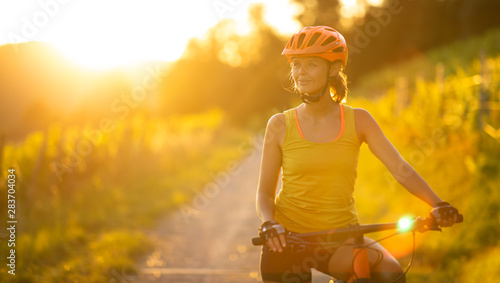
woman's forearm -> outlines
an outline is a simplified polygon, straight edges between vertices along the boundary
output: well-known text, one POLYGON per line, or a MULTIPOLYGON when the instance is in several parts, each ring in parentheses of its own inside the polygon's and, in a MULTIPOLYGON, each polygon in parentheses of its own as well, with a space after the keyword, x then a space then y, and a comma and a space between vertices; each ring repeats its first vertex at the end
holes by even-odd
POLYGON ((423 178, 406 162, 404 162, 403 166, 395 173, 392 174, 400 184, 408 191, 412 194, 431 206, 433 206, 443 200, 437 195, 423 178))
POLYGON ((274 220, 275 208, 274 198, 266 194, 262 193, 258 193, 257 196, 257 212, 259 216, 263 222, 268 221, 274 220))

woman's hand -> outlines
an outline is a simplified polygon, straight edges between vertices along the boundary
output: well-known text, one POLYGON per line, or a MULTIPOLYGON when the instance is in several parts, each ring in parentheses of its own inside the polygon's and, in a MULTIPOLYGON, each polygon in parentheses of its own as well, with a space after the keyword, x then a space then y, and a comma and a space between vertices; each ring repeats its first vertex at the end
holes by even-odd
POLYGON ((459 221, 459 214, 458 209, 455 208, 448 203, 446 202, 441 202, 434 205, 434 206, 431 212, 432 216, 435 218, 438 225, 443 227, 447 227, 451 226, 459 221))
POLYGON ((282 252, 286 244, 285 234, 286 230, 282 225, 275 221, 267 221, 262 224, 260 229, 259 236, 265 240, 266 240, 266 243, 272 251, 277 252, 275 251, 282 252))

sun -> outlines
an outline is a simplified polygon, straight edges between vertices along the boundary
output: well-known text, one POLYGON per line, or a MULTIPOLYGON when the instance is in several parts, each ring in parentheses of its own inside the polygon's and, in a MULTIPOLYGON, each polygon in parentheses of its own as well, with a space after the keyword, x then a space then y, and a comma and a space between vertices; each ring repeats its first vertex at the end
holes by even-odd
MULTIPOLYGON (((202 1, 194 0, 173 1, 169 0, 129 0, 125 1, 113 0, 58 1, 21 1, 0 4, 0 33, 11 34, 16 43, 34 40, 49 43, 67 59, 86 69, 103 70, 129 66, 148 61, 175 61, 183 55, 186 46, 191 38, 204 36, 208 30, 222 20, 231 19, 243 28, 239 30, 248 31, 248 9, 251 5, 259 3, 265 5, 266 21, 281 34, 290 34, 301 26, 294 18, 298 8, 285 0, 275 0, 268 2, 261 0, 235 1, 225 0, 202 1)), ((0 44, 13 42, 1 37, 0 44)))
POLYGON ((96 42, 75 42, 70 41, 52 42, 52 44, 66 59, 86 69, 95 70, 106 70, 116 68, 132 66, 143 62, 152 61, 176 61, 183 53, 185 48, 181 45, 177 45, 169 46, 153 40, 143 41, 137 41, 124 39, 109 40, 96 42))
MULTIPOLYGON (((186 43, 193 34, 176 32, 173 24, 179 16, 173 17, 164 11, 172 11, 172 7, 161 6, 154 9, 139 5, 135 2, 111 3, 115 1, 103 1, 103 3, 96 6, 83 6, 87 11, 78 11, 71 19, 67 19, 64 27, 60 27, 67 36, 65 37, 57 36, 50 42, 64 55, 81 66, 93 69, 103 69, 133 64, 143 61, 154 60, 171 61, 181 57, 184 47, 181 42, 186 43)), ((183 12, 178 7, 180 15, 183 12)))
POLYGON ((168 1, 152 1, 121 1, 111 0, 102 2, 86 1, 75 1, 73 6, 67 6, 65 11, 60 11, 61 17, 55 20, 52 27, 44 30, 44 39, 50 43, 65 57, 83 67, 100 70, 131 65, 141 62, 154 60, 173 61, 182 56, 185 47, 190 38, 203 34, 207 30, 194 21, 185 18, 197 17, 203 21, 203 16, 196 13, 191 7, 189 1, 175 1, 175 5, 168 1), (151 2, 149 6, 147 2, 151 2))
POLYGON ((218 1, 226 4, 227 8, 222 16, 215 7, 216 1, 197 1, 193 0, 175 1, 159 1, 155 0, 139 1, 128 1, 110 0, 104 1, 88 0, 86 1, 76 1, 60 10, 60 24, 56 22, 53 30, 49 29, 45 31, 47 40, 66 57, 70 60, 86 68, 99 70, 131 65, 146 61, 175 61, 183 55, 186 46, 192 37, 203 37, 209 28, 216 25, 218 21, 225 19, 232 19, 239 23, 247 23, 248 17, 247 11, 250 4, 259 3, 266 5, 266 20, 280 32, 288 33, 299 28, 299 24, 293 20, 294 6, 289 6, 287 0, 275 0, 270 3, 261 0, 243 1, 218 1))

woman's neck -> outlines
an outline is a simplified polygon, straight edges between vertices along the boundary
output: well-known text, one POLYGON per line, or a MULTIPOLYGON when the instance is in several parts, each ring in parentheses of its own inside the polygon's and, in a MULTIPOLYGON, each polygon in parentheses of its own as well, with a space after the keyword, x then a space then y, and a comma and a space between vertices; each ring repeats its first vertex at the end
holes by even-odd
POLYGON ((324 95, 318 102, 304 103, 302 105, 304 113, 310 117, 319 119, 324 117, 333 112, 331 111, 336 111, 338 107, 338 103, 334 102, 330 96, 331 95, 324 95))

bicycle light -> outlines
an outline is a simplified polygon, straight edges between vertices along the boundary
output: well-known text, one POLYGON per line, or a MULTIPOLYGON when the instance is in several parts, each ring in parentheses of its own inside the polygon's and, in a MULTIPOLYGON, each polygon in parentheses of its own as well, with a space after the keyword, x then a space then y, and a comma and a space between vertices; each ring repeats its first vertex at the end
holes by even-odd
POLYGON ((410 230, 412 228, 414 220, 410 217, 402 217, 398 222, 398 231, 402 232, 406 232, 410 230))

